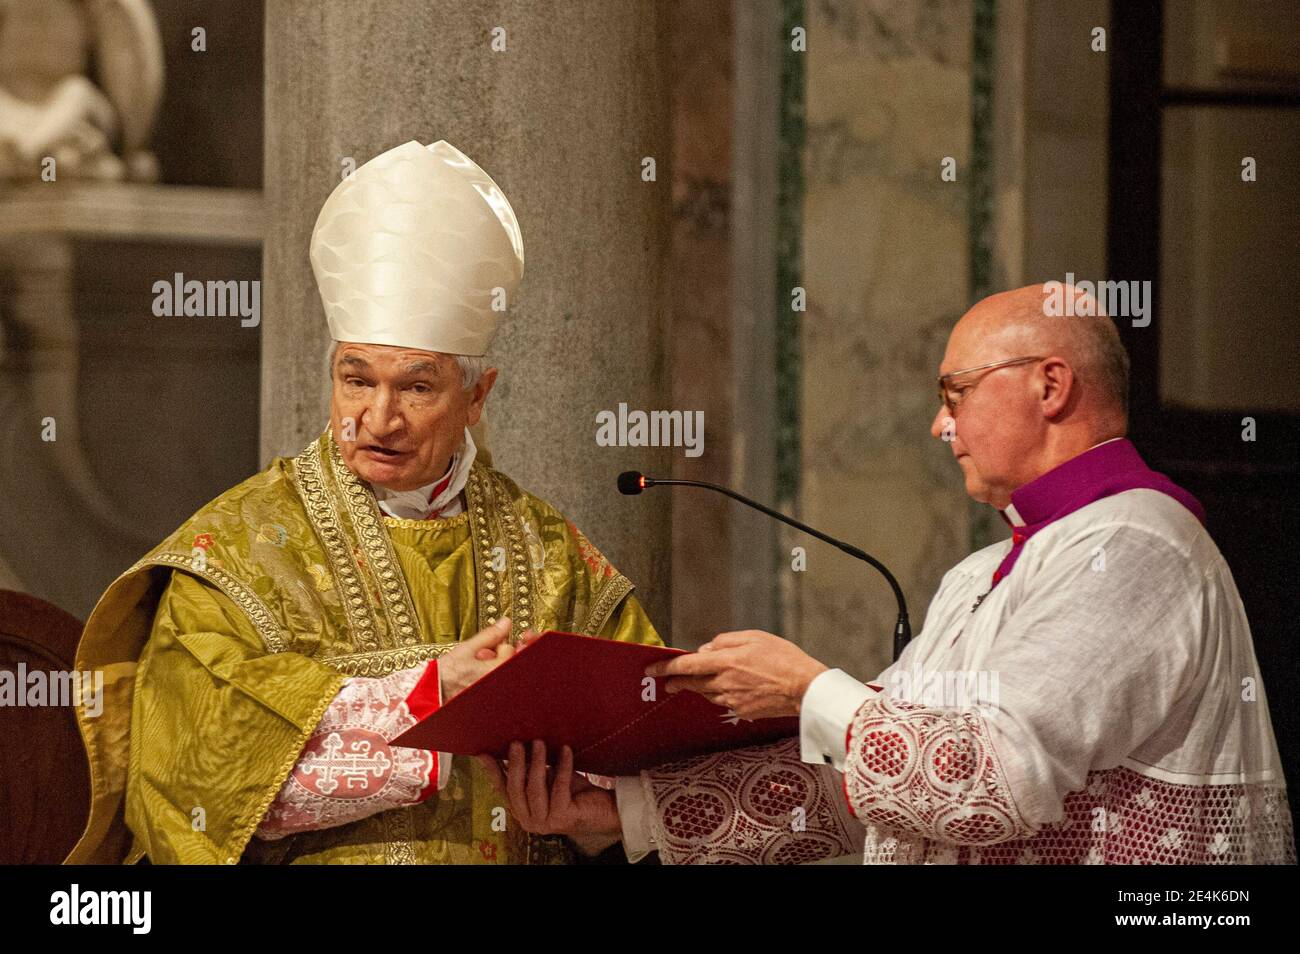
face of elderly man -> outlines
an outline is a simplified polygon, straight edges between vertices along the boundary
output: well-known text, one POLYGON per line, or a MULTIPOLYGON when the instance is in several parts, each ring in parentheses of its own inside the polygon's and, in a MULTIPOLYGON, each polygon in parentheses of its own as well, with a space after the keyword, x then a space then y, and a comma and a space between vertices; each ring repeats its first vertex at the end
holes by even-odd
POLYGON ((495 381, 497 370, 489 367, 473 387, 465 389, 460 367, 453 357, 428 351, 380 345, 340 343, 332 367, 331 428, 346 465, 363 480, 399 491, 416 489, 439 479, 446 472, 453 454, 461 447, 465 427, 478 423, 486 397, 495 381), (349 429, 343 424, 350 419, 354 426, 349 429))
POLYGON ((965 478, 966 492, 976 500, 1003 510, 1010 502, 1010 493, 1095 444, 1126 433, 1126 416, 1123 393, 1127 376, 1127 361, 1112 320, 1103 316, 1046 316, 1043 286, 1035 285, 987 297, 967 312, 953 329, 940 368, 940 375, 1021 358, 1040 359, 952 376, 947 383, 959 400, 954 413, 941 403, 931 425, 932 436, 947 439, 965 478))

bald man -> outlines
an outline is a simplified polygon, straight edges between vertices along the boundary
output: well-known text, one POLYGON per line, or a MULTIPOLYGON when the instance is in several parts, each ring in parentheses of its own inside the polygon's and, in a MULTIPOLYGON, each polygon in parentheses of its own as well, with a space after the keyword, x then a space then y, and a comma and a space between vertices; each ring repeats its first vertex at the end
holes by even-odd
POLYGON ((999 510, 1013 535, 966 558, 945 575, 921 631, 896 663, 867 685, 827 667, 774 634, 751 631, 720 634, 698 652, 650 668, 673 691, 694 690, 748 718, 799 715, 799 740, 692 759, 619 780, 613 796, 570 776, 571 754, 561 751, 548 785, 545 750, 516 748, 506 771, 485 761, 525 828, 623 841, 631 859, 656 849, 665 863, 790 863, 861 851, 867 863, 1296 863, 1284 780, 1248 625, 1231 574, 1203 525, 1203 510, 1194 497, 1145 465, 1126 435, 1128 360, 1110 318, 1048 315, 1042 285, 985 298, 960 319, 950 337, 939 372, 940 403, 930 433, 951 446, 970 496, 999 510))

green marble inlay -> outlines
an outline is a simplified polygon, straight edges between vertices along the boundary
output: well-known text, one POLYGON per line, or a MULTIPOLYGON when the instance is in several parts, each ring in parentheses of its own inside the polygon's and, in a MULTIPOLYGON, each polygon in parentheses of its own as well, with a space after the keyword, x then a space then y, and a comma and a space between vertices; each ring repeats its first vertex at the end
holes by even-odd
POLYGON ((801 463, 799 414, 801 389, 800 316, 791 309, 791 291, 801 284, 801 251, 802 205, 804 196, 803 157, 805 142, 805 53, 792 50, 791 31, 798 26, 806 26, 804 0, 782 0, 782 52, 778 146, 778 168, 775 351, 775 489, 778 509, 790 510, 798 501, 801 463))
MULTIPOLYGON (((975 0, 973 11, 972 49, 971 158, 967 180, 969 184, 968 209, 971 303, 979 300, 992 293, 992 139, 995 66, 994 56, 996 0, 975 0)), ((1005 527, 992 507, 971 501, 970 542, 972 550, 983 548, 1005 535, 1005 527)))
MULTIPOLYGON (((782 52, 777 140, 777 165, 774 357, 773 483, 776 508, 790 514, 797 510, 801 481, 801 326, 800 315, 792 310, 792 290, 802 284, 802 211, 805 189, 803 158, 805 146, 806 52, 792 49, 792 31, 797 27, 807 28, 804 0, 781 0, 781 34, 777 39, 782 52)), ((771 586, 770 619, 782 620, 785 607, 781 586, 771 586)), ((785 558, 781 545, 772 549, 772 578, 780 580, 785 558)))
POLYGON ((991 293, 992 245, 991 171, 994 80, 995 0, 976 0, 974 7, 972 62, 972 144, 969 174, 968 220, 971 263, 971 284, 972 302, 991 293))

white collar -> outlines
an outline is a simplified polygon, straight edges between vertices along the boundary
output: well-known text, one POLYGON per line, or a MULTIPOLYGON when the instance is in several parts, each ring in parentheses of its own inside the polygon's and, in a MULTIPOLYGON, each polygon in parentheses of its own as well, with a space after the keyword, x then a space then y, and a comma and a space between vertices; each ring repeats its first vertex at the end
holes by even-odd
MULTIPOLYGON (((1007 522, 1013 527, 1020 527, 1025 526, 1026 522, 1021 516, 1012 502, 1008 502, 1007 506, 1001 511, 1007 522)), ((1093 445, 1084 452, 1085 453, 1105 444, 1124 439, 1123 437, 1118 437, 1099 442, 1093 445)))
POLYGON ((463 506, 459 498, 468 480, 469 473, 478 451, 467 427, 462 447, 453 457, 446 472, 437 480, 414 490, 399 491, 379 485, 372 485, 378 503, 381 509, 390 516, 408 519, 427 519, 432 516, 450 517, 462 512, 463 506), (446 485, 437 495, 433 496, 434 489, 446 480, 446 485))

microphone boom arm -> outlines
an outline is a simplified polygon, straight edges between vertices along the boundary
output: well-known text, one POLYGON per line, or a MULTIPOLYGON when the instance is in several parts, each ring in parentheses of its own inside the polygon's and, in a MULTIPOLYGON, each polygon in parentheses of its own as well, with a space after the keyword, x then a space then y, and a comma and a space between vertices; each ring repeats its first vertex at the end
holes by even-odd
POLYGON ((901 588, 894 576, 885 565, 859 548, 838 540, 795 519, 722 486, 702 481, 652 478, 641 476, 642 487, 661 485, 694 486, 714 490, 833 546, 846 553, 871 565, 883 576, 891 588, 896 599, 899 612, 894 634, 893 657, 896 662, 911 638, 911 630, 905 598, 901 588))

